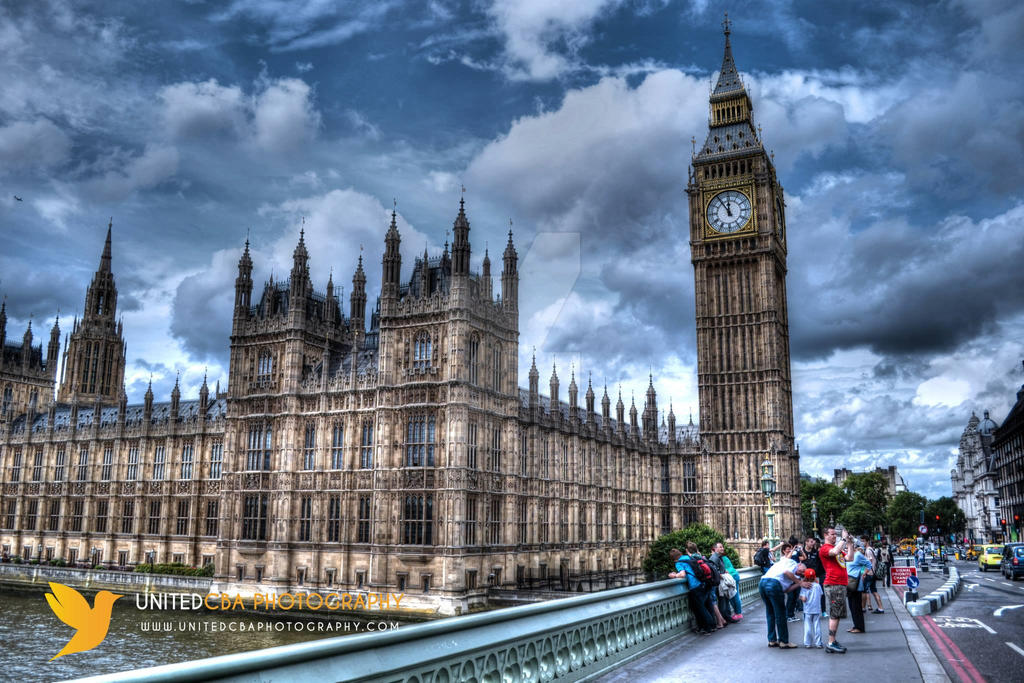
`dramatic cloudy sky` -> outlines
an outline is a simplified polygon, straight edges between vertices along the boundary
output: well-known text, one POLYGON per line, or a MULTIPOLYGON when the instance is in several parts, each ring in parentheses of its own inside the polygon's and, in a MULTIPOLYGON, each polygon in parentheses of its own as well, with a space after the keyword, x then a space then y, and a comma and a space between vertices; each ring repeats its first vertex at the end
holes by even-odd
POLYGON ((955 446, 971 412, 988 408, 1001 421, 1024 379, 1024 163, 1024 4, 1011 0, 857 3, 631 0, 455 0, 298 3, 284 0, 93 2, 37 1, 0 3, 0 290, 7 295, 8 338, 19 339, 31 315, 37 330, 79 312, 110 215, 114 223, 114 263, 128 343, 130 400, 140 400, 151 372, 158 397, 166 397, 179 371, 185 396, 195 396, 207 367, 212 381, 226 379, 232 280, 247 231, 253 245, 257 280, 286 275, 303 216, 314 278, 323 288, 330 272, 348 289, 363 244, 372 303, 379 286, 383 232, 396 199, 406 266, 424 249, 440 253, 465 184, 476 268, 487 245, 500 254, 511 218, 524 271, 520 369, 523 377, 534 345, 545 377, 556 359, 565 386, 569 369, 640 400, 652 367, 663 408, 670 400, 683 421, 696 402, 694 309, 684 190, 692 136, 703 138, 710 82, 721 61, 723 9, 734 19, 734 53, 787 193, 790 248, 789 289, 796 423, 804 470, 820 476, 839 466, 898 465, 913 488, 933 496, 947 493, 955 446))

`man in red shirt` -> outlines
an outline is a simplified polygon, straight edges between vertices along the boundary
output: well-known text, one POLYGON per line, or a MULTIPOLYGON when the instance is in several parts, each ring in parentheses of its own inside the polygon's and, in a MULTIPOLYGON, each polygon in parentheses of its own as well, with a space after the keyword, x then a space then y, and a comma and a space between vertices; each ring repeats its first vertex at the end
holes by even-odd
POLYGON ((847 648, 837 642, 836 635, 840 619, 847 617, 847 589, 848 579, 846 569, 846 561, 852 558, 854 547, 849 541, 847 532, 843 530, 843 537, 837 541, 836 529, 829 527, 824 534, 824 543, 820 548, 819 557, 825 570, 825 578, 823 584, 829 619, 829 641, 825 649, 827 653, 845 653, 847 648))

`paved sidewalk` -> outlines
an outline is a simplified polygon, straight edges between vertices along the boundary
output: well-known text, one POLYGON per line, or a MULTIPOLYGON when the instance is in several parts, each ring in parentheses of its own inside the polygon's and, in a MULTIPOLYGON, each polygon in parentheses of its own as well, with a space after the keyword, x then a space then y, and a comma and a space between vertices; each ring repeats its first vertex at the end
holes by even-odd
MULTIPOLYGON (((848 648, 847 654, 829 654, 822 650, 803 648, 803 624, 800 620, 789 624, 790 641, 801 645, 795 649, 767 648, 765 613, 761 601, 756 599, 744 605, 744 620, 708 636, 685 635, 597 679, 602 683, 644 683, 710 680, 777 683, 792 678, 794 671, 814 672, 814 677, 823 680, 849 680, 852 672, 872 672, 876 680, 939 683, 949 680, 909 614, 900 602, 902 592, 884 588, 879 591, 883 598, 884 614, 865 614, 866 634, 851 634, 846 632, 853 624, 849 618, 840 621, 838 641, 848 648)), ((939 570, 921 575, 921 595, 942 584, 945 578, 939 570)), ((822 620, 823 641, 827 643, 827 620, 822 620)))

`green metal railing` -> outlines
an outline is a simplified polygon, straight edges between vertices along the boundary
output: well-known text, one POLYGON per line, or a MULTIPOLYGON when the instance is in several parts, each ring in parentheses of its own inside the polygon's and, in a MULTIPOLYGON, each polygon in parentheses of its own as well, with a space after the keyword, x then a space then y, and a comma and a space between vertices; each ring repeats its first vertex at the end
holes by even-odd
MULTIPOLYGON (((447 683, 457 681, 582 681, 599 675, 691 630, 692 623, 684 580, 673 579, 402 627, 392 631, 341 637, 107 675, 85 680, 158 682, 208 680, 241 681, 385 681, 389 683, 447 683)), ((741 570, 740 590, 744 605, 756 600, 760 572, 756 567, 741 570)))

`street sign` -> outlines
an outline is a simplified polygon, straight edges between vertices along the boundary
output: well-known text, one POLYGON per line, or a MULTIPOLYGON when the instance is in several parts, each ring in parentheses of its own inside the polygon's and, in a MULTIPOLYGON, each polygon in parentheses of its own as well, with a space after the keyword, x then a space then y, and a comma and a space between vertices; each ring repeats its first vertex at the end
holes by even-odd
POLYGON ((928 528, 925 524, 921 524, 918 529, 920 534, 925 536, 928 532, 928 528))
POLYGON ((916 574, 907 575, 906 580, 906 585, 908 590, 912 592, 916 592, 920 584, 920 581, 916 574))
POLYGON ((910 589, 910 582, 913 581, 915 589, 919 582, 917 575, 917 568, 913 566, 894 566, 890 568, 890 577, 892 586, 901 586, 906 585, 910 589))

